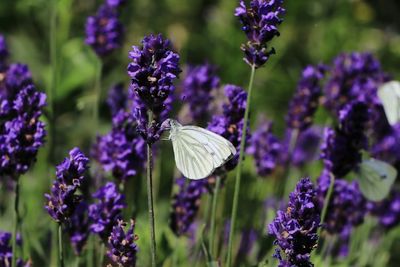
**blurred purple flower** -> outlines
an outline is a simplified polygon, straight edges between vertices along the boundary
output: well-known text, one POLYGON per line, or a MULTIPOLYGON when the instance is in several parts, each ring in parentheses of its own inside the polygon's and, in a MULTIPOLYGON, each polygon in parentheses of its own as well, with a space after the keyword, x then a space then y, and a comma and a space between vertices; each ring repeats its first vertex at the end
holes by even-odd
POLYGON ((106 0, 107 5, 111 6, 109 7, 117 8, 121 7, 124 3, 125 5, 126 0, 106 0))
MULTIPOLYGON (((360 191, 356 181, 351 182, 341 179, 336 179, 328 207, 323 227, 330 233, 341 233, 348 227, 357 226, 363 222, 366 211, 366 202, 360 191)), ((318 180, 318 197, 321 208, 323 206, 330 183, 330 175, 328 171, 324 170, 318 180)))
POLYGON ((210 103, 213 99, 211 92, 219 87, 220 80, 216 73, 216 67, 212 65, 208 64, 203 64, 205 65, 190 66, 187 71, 186 76, 183 82, 183 96, 188 102, 191 116, 193 121, 198 122, 196 123, 207 121, 209 114, 209 109, 210 103))
POLYGON ((253 229, 246 229, 242 231, 242 234, 238 252, 239 257, 244 257, 248 255, 252 250, 255 244, 258 237, 258 233, 253 229))
POLYGON ((323 129, 320 127, 312 126, 301 132, 298 137, 293 153, 292 158, 292 163, 296 166, 302 166, 312 161, 317 160, 320 153, 320 144, 323 137, 323 129))
POLYGON ((144 168, 146 153, 145 154, 146 148, 144 140, 139 136, 137 132, 135 119, 131 113, 120 110, 114 117, 112 130, 106 135, 98 137, 92 153, 93 157, 99 162, 105 171, 111 171, 114 177, 120 182, 125 182, 130 178, 138 174, 144 168))
POLYGON ((125 110, 127 106, 127 94, 125 93, 123 83, 118 83, 114 85, 113 85, 109 90, 107 101, 107 103, 111 112, 112 116, 114 116, 121 110, 125 110))
POLYGON ((379 140, 375 143, 371 149, 371 153, 374 158, 382 160, 393 165, 398 169, 400 168, 400 124, 397 124, 392 127, 390 127, 390 131, 379 140))
POLYGON ((235 10, 235 14, 239 19, 242 25, 242 29, 245 33, 248 39, 247 44, 242 44, 241 49, 245 55, 244 61, 251 66, 253 65, 257 68, 261 66, 268 60, 269 56, 275 52, 273 48, 268 48, 268 44, 275 36, 279 36, 280 34, 277 27, 283 20, 281 17, 285 14, 285 10, 282 6, 283 4, 283 0, 250 0, 249 6, 246 6, 245 2, 241 0, 238 7, 235 10))
MULTIPOLYGON (((223 88, 228 99, 228 103, 223 105, 223 115, 214 115, 211 121, 208 125, 208 130, 212 131, 224 137, 230 141, 235 147, 239 152, 243 126, 243 121, 247 100, 247 94, 243 88, 233 85, 227 85, 223 88)), ((238 152, 233 158, 224 165, 224 170, 229 171, 235 168, 238 162, 239 154, 238 156, 238 152)), ((247 137, 248 141, 251 137, 248 131, 247 137)), ((249 128, 247 125, 246 130, 249 131, 249 128)))
POLYGON ((116 9, 106 4, 102 4, 99 8, 95 16, 88 16, 85 27, 86 35, 85 42, 93 48, 97 55, 101 57, 105 56, 109 54, 122 45, 124 29, 118 17, 118 13, 116 9))
POLYGON ((207 191, 206 187, 207 183, 207 179, 195 180, 189 180, 186 185, 186 178, 182 177, 175 180, 178 186, 178 191, 173 197, 172 207, 172 211, 170 217, 170 226, 174 233, 179 236, 183 235, 188 233, 190 227, 194 221, 198 211, 200 203, 201 197, 207 191))
POLYGON ((3 90, 0 95, 4 97, 10 101, 25 87, 33 84, 32 75, 27 65, 19 63, 12 63, 8 68, 5 75, 4 82, 5 86, 3 90))
POLYGON ((105 186, 101 187, 97 192, 93 194, 93 198, 97 199, 97 203, 89 205, 89 218, 92 223, 90 229, 93 233, 97 233, 102 239, 105 243, 112 230, 112 227, 117 224, 118 220, 122 218, 122 210, 126 207, 125 196, 119 193, 116 185, 112 182, 108 182, 105 186))
POLYGON ((367 148, 367 138, 364 132, 370 116, 370 112, 368 106, 363 102, 355 101, 346 105, 340 112, 340 127, 334 130, 327 128, 325 132, 324 142, 321 149, 322 151, 321 156, 324 161, 325 167, 337 177, 344 177, 347 173, 356 168, 362 159, 361 150, 367 148))
POLYGON ((252 138, 249 140, 249 145, 246 152, 254 157, 255 162, 256 166, 257 174, 261 176, 266 176, 270 174, 274 171, 277 166, 279 159, 279 157, 282 151, 282 146, 279 140, 272 132, 272 122, 262 122, 258 127, 252 134, 252 138))
POLYGON ((33 85, 28 85, 18 93, 10 104, 9 109, 3 110, 0 114, 5 116, 3 121, 0 115, 0 175, 8 176, 16 178, 20 175, 25 173, 36 160, 36 156, 40 147, 44 145, 44 139, 46 135, 45 126, 39 119, 46 104, 46 95, 37 91, 33 85))
POLYGON ((393 189, 390 194, 387 198, 380 202, 368 202, 368 208, 371 213, 378 218, 380 225, 387 229, 390 229, 399 225, 400 221, 400 191, 393 189))
POLYGON ((69 235, 72 246, 76 255, 81 255, 83 247, 86 243, 89 236, 89 226, 88 207, 87 202, 83 201, 78 204, 70 218, 70 219, 66 225, 66 231, 69 235))
POLYGON ((298 129, 300 132, 306 129, 312 124, 313 116, 318 106, 320 97, 322 92, 321 81, 324 77, 326 66, 320 64, 314 67, 310 65, 305 68, 302 73, 302 76, 298 84, 297 89, 290 103, 288 113, 286 119, 287 127, 293 129, 298 129))
POLYGON ((269 226, 269 233, 277 238, 274 243, 281 249, 277 249, 274 257, 278 258, 280 262, 279 266, 314 266, 310 261, 310 253, 316 246, 318 239, 317 231, 320 226, 320 208, 317 197, 317 193, 309 178, 304 178, 298 182, 295 190, 290 194, 288 206, 286 212, 278 211, 277 216, 273 222, 269 226), (285 258, 282 257, 282 252, 285 256, 285 258))
POLYGON ((77 148, 73 148, 69 153, 69 157, 65 158, 63 162, 56 167, 56 179, 53 183, 50 194, 45 194, 45 198, 47 199, 47 203, 45 207, 51 217, 58 223, 64 223, 70 219, 81 200, 81 196, 77 195, 76 192, 84 181, 85 179, 85 173, 88 169, 89 159, 77 148))
MULTIPOLYGON (((4 267, 8 267, 11 266, 13 251, 11 243, 12 235, 11 233, 3 231, 0 230, 0 266, 4 267)), ((28 267, 32 266, 30 261, 25 262, 21 259, 17 259, 16 266, 17 267, 28 267)), ((17 245, 20 246, 22 245, 22 240, 19 234, 17 234, 17 245)))
POLYGON ((135 227, 135 222, 131 219, 131 225, 126 232, 124 228, 128 225, 119 219, 117 225, 113 226, 112 231, 108 239, 109 250, 108 250, 107 254, 110 259, 119 266, 126 267, 136 267, 136 255, 138 251, 138 247, 136 243, 138 236, 134 233, 135 227))
POLYGON ((137 110, 133 111, 138 121, 138 129, 147 143, 153 143, 159 139, 160 125, 161 121, 160 116, 166 106, 166 102, 169 96, 173 94, 175 88, 173 83, 181 71, 179 67, 179 55, 172 51, 172 47, 171 43, 168 39, 164 39, 161 34, 157 35, 149 35, 144 37, 141 47, 137 46, 133 46, 129 54, 132 61, 128 66, 127 70, 131 80, 131 90, 140 100, 146 107, 145 113, 141 107, 133 107, 137 110), (147 109, 154 113, 154 120, 148 126, 147 109))

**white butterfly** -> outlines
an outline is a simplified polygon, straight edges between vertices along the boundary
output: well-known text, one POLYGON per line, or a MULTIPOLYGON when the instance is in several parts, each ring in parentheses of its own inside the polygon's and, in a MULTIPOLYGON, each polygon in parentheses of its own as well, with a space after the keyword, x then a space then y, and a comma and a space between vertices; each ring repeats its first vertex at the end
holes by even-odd
POLYGON ((389 164, 385 162, 371 158, 367 160, 364 160, 360 166, 358 173, 360 177, 359 178, 359 183, 360 189, 364 196, 368 199, 374 201, 379 201, 384 199, 388 195, 393 184, 397 176, 397 170, 389 164))
POLYGON ((390 125, 393 125, 399 122, 400 122, 400 82, 396 81, 391 81, 386 83, 379 87, 377 94, 381 101, 387 118, 390 125))
POLYGON ((216 168, 220 167, 229 160, 232 156, 236 154, 236 150, 230 141, 219 135, 203 128, 195 126, 183 126, 175 120, 167 119, 162 126, 165 129, 170 130, 168 139, 172 141, 173 148, 176 165, 177 167, 185 177, 195 180, 205 178, 212 174, 216 168))

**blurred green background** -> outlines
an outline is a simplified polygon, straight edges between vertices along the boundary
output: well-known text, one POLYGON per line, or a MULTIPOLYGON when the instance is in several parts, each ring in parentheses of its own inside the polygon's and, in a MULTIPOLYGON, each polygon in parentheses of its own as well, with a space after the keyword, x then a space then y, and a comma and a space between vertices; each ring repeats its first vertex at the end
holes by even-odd
MULTIPOLYGON (((284 116, 290 98, 296 87, 302 68, 309 64, 330 63, 338 53, 354 51, 370 51, 382 62, 383 69, 400 79, 398 68, 400 60, 400 0, 373 1, 345 0, 285 1, 284 5, 287 13, 280 28, 281 36, 273 40, 272 45, 277 52, 264 67, 258 70, 256 74, 252 111, 252 123, 256 122, 256 117, 262 113, 274 121, 276 133, 281 134, 284 128, 284 116)), ((54 170, 53 164, 61 161, 69 149, 76 145, 89 150, 94 130, 104 134, 110 127, 110 116, 104 101, 101 110, 101 126, 96 130, 90 122, 91 106, 94 100, 93 90, 95 75, 96 57, 91 49, 84 44, 84 28, 86 17, 95 13, 102 1, 88 0, 58 0, 57 60, 60 67, 55 94, 56 135, 54 156, 47 162, 48 146, 42 149, 33 171, 23 177, 22 186, 25 237, 28 244, 23 247, 33 246, 36 262, 47 262, 49 247, 42 245, 47 243, 50 221, 43 209, 43 193, 48 191, 54 170)), ((129 60, 127 56, 132 45, 137 45, 145 34, 160 32, 172 40, 181 57, 182 65, 209 62, 217 65, 222 83, 231 83, 247 87, 250 69, 242 60, 243 55, 239 48, 245 38, 238 21, 233 15, 237 0, 128 0, 122 11, 122 21, 126 28, 124 46, 105 59, 102 84, 104 100, 108 88, 113 84, 121 81, 128 85, 129 79, 125 71, 129 60)), ((50 50, 49 43, 51 8, 56 0, 0 0, 0 31, 8 41, 12 62, 20 62, 28 64, 33 74, 34 81, 39 89, 46 92, 50 89, 51 77, 50 50)), ((158 218, 162 223, 168 217, 173 170, 172 162, 162 162, 159 185, 158 218)), ((11 229, 12 217, 9 209, 4 213, 0 222, 1 229, 11 229)), ((148 246, 146 238, 147 228, 142 230, 139 222, 138 229, 142 246, 148 246)), ((147 223, 145 211, 140 219, 147 223)), ((258 192, 261 197, 265 193, 266 189, 258 192)), ((258 181, 253 187, 261 185, 258 181)), ((229 214, 230 208, 223 212, 229 214)))

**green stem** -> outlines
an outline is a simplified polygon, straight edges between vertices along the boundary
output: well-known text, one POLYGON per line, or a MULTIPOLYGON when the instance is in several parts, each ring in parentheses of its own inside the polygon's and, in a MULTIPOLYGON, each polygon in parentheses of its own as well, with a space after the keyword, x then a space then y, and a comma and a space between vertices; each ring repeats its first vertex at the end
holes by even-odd
POLYGON ((19 177, 17 177, 15 181, 15 193, 14 212, 14 225, 12 239, 12 265, 10 266, 16 266, 17 250, 17 234, 20 221, 19 212, 19 198, 20 184, 19 177))
MULTIPOLYGON (((329 204, 332 193, 334 188, 335 178, 333 174, 331 172, 330 175, 330 182, 329 186, 324 202, 323 208, 321 214, 321 225, 322 225, 325 219, 329 204)), ((318 230, 317 234, 320 238, 321 230, 322 232, 322 227, 319 227, 318 230)))
POLYGON ((88 244, 87 257, 86 256, 87 265, 88 267, 92 267, 94 266, 93 255, 94 257, 95 243, 95 237, 92 235, 89 236, 88 244))
POLYGON ((99 127, 99 121, 100 121, 99 117, 99 113, 101 98, 102 90, 101 86, 102 66, 102 62, 100 58, 97 58, 96 73, 95 93, 94 94, 94 104, 93 119, 95 127, 95 133, 96 135, 96 131, 99 127))
POLYGON ((99 266, 103 266, 104 260, 105 250, 105 246, 104 242, 102 242, 100 250, 99 260, 100 264, 99 266))
POLYGON ((47 93, 48 99, 48 107, 50 112, 49 119, 49 146, 48 161, 53 163, 54 159, 54 150, 56 141, 55 140, 56 136, 55 131, 55 126, 56 122, 54 99, 58 81, 58 73, 57 50, 57 4, 58 0, 53 0, 51 5, 50 28, 50 52, 51 74, 51 82, 50 87, 47 93))
POLYGON ((240 145, 239 158, 237 168, 235 184, 234 192, 233 203, 231 218, 231 225, 229 234, 229 238, 227 258, 227 267, 230 267, 232 264, 232 253, 234 233, 235 230, 237 213, 239 197, 240 185, 242 168, 242 164, 244 156, 244 151, 246 140, 246 132, 249 118, 249 114, 252 90, 255 73, 255 66, 253 65, 251 69, 251 73, 250 78, 248 90, 247 103, 244 117, 242 133, 240 145))
POLYGON ((60 222, 58 225, 58 241, 59 259, 59 265, 60 267, 64 267, 64 260, 63 247, 63 243, 62 226, 60 222))
POLYGON ((216 182, 213 195, 212 208, 211 214, 210 229, 210 238, 209 236, 210 251, 211 257, 214 257, 215 259, 215 250, 214 252, 215 242, 216 219, 217 203, 218 197, 221 181, 221 179, 218 175, 216 178, 216 182))
MULTIPOLYGON (((147 143, 147 188, 148 200, 149 218, 150 224, 151 246, 151 259, 152 267, 156 267, 156 248, 155 229, 155 225, 153 199, 153 189, 152 166, 152 149, 151 144, 147 143)), ((152 111, 149 111, 148 115, 148 119, 149 125, 151 125, 153 120, 153 115, 152 111)))

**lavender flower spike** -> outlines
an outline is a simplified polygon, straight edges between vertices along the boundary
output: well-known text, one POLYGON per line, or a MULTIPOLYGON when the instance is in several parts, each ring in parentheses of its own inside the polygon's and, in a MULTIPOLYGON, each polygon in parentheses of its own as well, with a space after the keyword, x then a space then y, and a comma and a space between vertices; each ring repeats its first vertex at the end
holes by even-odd
POLYGON ((316 246, 318 240, 317 231, 320 224, 320 211, 317 197, 317 193, 309 178, 304 178, 297 183, 295 191, 290 194, 288 206, 286 212, 278 211, 277 216, 269 226, 269 233, 277 238, 274 243, 279 246, 274 256, 280 260, 279 266, 314 266, 310 261, 310 253, 316 246), (282 253, 286 255, 284 259, 282 253))
POLYGON ((56 179, 53 184, 50 194, 44 194, 47 200, 47 204, 45 207, 49 214, 56 222, 63 223, 69 220, 81 200, 81 197, 75 194, 77 190, 81 185, 85 177, 85 173, 88 169, 89 160, 78 148, 74 148, 69 153, 69 157, 65 158, 63 162, 56 167, 56 179))
POLYGON ((241 0, 235 11, 235 14, 239 19, 242 25, 242 29, 245 33, 248 39, 247 44, 242 44, 241 49, 245 55, 244 59, 246 63, 257 68, 262 66, 269 58, 269 56, 275 52, 273 48, 268 48, 267 43, 271 41, 275 36, 279 36, 280 34, 277 27, 283 21, 281 17, 285 14, 285 10, 282 6, 283 4, 283 0, 250 0, 249 6, 246 6, 243 0, 241 0))
MULTIPOLYGON (((11 244, 12 234, 8 232, 5 232, 0 230, 0 266, 5 267, 11 266, 12 256, 13 250, 11 244)), ((17 259, 16 263, 16 267, 28 267, 32 266, 31 262, 29 261, 25 262, 21 259, 17 259)), ((17 245, 20 246, 22 245, 22 241, 21 237, 17 234, 17 245)))
POLYGON ((160 115, 165 108, 168 97, 173 94, 175 88, 173 83, 181 71, 179 67, 179 55, 172 51, 172 47, 171 43, 168 39, 164 39, 161 34, 157 35, 149 35, 144 37, 141 47, 137 46, 133 46, 129 54, 132 61, 128 66, 127 70, 131 80, 131 87, 132 93, 136 94, 145 107, 154 114, 154 120, 148 130, 147 115, 140 107, 135 112, 138 123, 138 128, 145 140, 149 143, 153 143, 160 138, 157 134, 160 129, 160 115))
POLYGON ((138 249, 137 243, 135 243, 138 239, 137 235, 134 232, 135 224, 134 220, 131 220, 131 225, 126 233, 125 231, 126 223, 120 220, 119 220, 117 225, 113 227, 111 234, 108 239, 109 249, 108 253, 109 258, 119 266, 126 267, 136 267, 136 256, 138 249))
POLYGON ((93 204, 89 206, 89 217, 92 222, 90 229, 92 232, 96 233, 105 241, 106 241, 113 227, 121 217, 122 209, 126 207, 125 199, 124 195, 119 193, 116 185, 112 182, 108 182, 105 186, 102 187, 92 196, 98 200, 97 203, 93 204))

